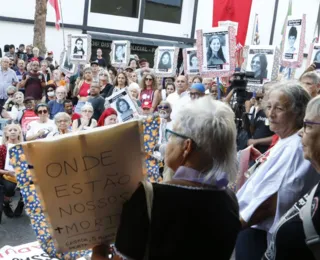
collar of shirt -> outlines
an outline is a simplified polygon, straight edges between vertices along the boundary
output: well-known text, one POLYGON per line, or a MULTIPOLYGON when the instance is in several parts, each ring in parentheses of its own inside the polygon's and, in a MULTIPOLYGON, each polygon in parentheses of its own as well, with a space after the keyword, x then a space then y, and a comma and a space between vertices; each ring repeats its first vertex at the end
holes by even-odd
POLYGON ((173 179, 178 180, 184 180, 198 183, 217 188, 221 189, 226 187, 228 183, 227 177, 225 173, 219 174, 221 178, 217 179, 215 176, 208 179, 206 175, 206 174, 200 172, 194 169, 188 167, 182 166, 180 166, 173 177, 173 179))

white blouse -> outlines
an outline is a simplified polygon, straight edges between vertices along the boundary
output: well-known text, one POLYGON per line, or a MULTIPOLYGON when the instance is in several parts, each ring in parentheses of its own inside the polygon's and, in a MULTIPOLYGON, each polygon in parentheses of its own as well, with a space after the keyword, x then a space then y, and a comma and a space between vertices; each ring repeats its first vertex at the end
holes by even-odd
POLYGON ((296 201, 306 193, 319 181, 320 177, 311 165, 309 161, 305 160, 303 156, 303 150, 301 142, 301 138, 297 133, 289 137, 279 140, 277 144, 272 148, 266 161, 257 168, 255 172, 246 182, 238 192, 237 195, 240 210, 240 214, 244 221, 248 222, 253 214, 260 205, 275 193, 278 193, 276 215, 252 227, 264 230, 272 234, 274 231, 279 220, 293 205, 296 201))

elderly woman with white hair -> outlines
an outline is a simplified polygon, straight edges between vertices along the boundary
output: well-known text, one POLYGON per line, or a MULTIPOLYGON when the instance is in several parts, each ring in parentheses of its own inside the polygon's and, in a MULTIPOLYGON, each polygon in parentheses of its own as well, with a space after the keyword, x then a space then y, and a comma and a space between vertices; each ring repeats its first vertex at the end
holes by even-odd
MULTIPOLYGON (((270 242, 267 250, 263 259, 271 260, 294 259, 313 260, 318 258, 313 253, 312 249, 319 249, 319 242, 316 241, 320 234, 320 212, 319 208, 320 192, 319 182, 308 194, 300 198, 288 212, 282 217, 270 242), (306 239, 306 235, 304 225, 313 225, 315 232, 313 238, 315 243, 309 245, 306 239), (305 211, 308 215, 308 217, 304 216, 305 211)), ((319 174, 320 172, 320 95, 311 100, 307 106, 303 130, 299 131, 302 136, 302 142, 304 159, 309 160, 319 174)))
POLYGON ((270 125, 270 130, 279 136, 279 141, 269 150, 262 156, 267 160, 260 160, 256 165, 257 167, 252 175, 237 193, 243 230, 239 234, 236 245, 236 260, 248 259, 252 260, 261 259, 267 247, 267 243, 271 236, 275 231, 280 219, 285 213, 294 203, 298 199, 306 193, 318 182, 319 178, 311 164, 303 156, 303 149, 298 131, 303 127, 303 119, 305 115, 305 111, 310 98, 308 92, 296 82, 282 82, 269 87, 265 97, 264 104, 270 125))
POLYGON ((8 98, 4 105, 5 106, 3 106, 6 111, 11 112, 13 107, 15 103, 14 100, 14 96, 17 91, 17 88, 14 86, 9 86, 6 91, 7 93, 8 98))
POLYGON ((55 123, 57 127, 57 131, 51 133, 47 136, 56 136, 65 134, 70 133, 72 132, 70 128, 71 122, 71 117, 65 112, 60 112, 56 114, 54 118, 54 123, 55 123))
POLYGON ((112 80, 110 75, 108 71, 107 70, 103 70, 99 75, 100 93, 100 95, 104 98, 106 98, 112 95, 114 87, 112 83, 112 80))
MULTIPOLYGON (((117 253, 128 259, 210 259, 229 260, 233 250, 236 238, 241 226, 239 219, 238 206, 235 197, 227 188, 227 178, 236 175, 236 131, 233 112, 228 106, 221 102, 215 101, 208 97, 188 103, 177 115, 172 129, 166 132, 168 143, 165 158, 166 163, 175 173, 172 179, 165 183, 157 183, 140 185, 130 199, 124 203, 120 225, 117 232, 115 246, 117 253), (150 194, 154 198, 150 200, 150 194)), ((102 245, 94 248, 92 259, 108 259, 105 255, 107 247, 102 245)))
POLYGON ((73 121, 72 127, 72 131, 74 132, 78 131, 91 129, 97 126, 97 122, 93 117, 94 110, 92 105, 90 103, 86 103, 81 109, 81 118, 78 119, 73 121))
POLYGON ((141 90, 139 85, 136 83, 132 82, 128 87, 128 90, 132 99, 135 101, 138 107, 141 107, 141 103, 139 99, 140 93, 141 90))

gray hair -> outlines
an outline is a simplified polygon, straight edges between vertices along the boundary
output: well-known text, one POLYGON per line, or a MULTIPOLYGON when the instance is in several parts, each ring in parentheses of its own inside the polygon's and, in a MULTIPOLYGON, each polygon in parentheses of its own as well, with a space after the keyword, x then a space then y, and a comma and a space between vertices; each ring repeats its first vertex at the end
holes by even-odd
POLYGON ((130 90, 134 90, 138 91, 139 95, 141 90, 140 87, 137 83, 132 82, 128 87, 129 92, 130 90))
POLYGON ((320 84, 320 79, 319 75, 315 72, 313 71, 309 71, 311 72, 308 72, 302 75, 301 80, 305 78, 309 78, 312 79, 314 85, 315 84, 317 85, 320 84))
POLYGON ((308 120, 310 118, 312 119, 316 117, 320 117, 320 96, 318 96, 314 98, 308 103, 306 110, 306 116, 308 116, 308 120))
POLYGON ((57 113, 54 117, 54 121, 56 125, 58 122, 59 121, 62 119, 66 119, 68 120, 68 124, 71 124, 71 117, 65 112, 61 112, 57 113))
POLYGON ((15 93, 17 92, 17 88, 14 86, 9 86, 6 91, 7 91, 7 94, 10 90, 11 91, 15 93))
POLYGON ((190 102, 187 104, 177 113, 174 128, 182 134, 191 138, 196 144, 212 161, 211 168, 205 173, 208 180, 212 178, 218 178, 223 172, 229 176, 229 181, 234 181, 237 173, 236 146, 236 128, 234 119, 235 115, 230 107, 222 102, 213 100, 211 97, 203 97, 203 98, 190 102))
POLYGON ((294 119, 296 123, 295 124, 298 129, 302 128, 303 124, 303 120, 305 115, 307 105, 311 98, 309 93, 302 87, 298 81, 284 81, 277 83, 272 86, 269 87, 263 103, 263 104, 266 109, 266 103, 270 94, 275 91, 281 92, 288 97, 290 101, 290 105, 289 109, 296 115, 296 118, 294 119))
POLYGON ((94 111, 94 109, 92 105, 91 104, 91 103, 86 102, 81 108, 81 112, 82 112, 86 109, 90 109, 90 110, 94 111))

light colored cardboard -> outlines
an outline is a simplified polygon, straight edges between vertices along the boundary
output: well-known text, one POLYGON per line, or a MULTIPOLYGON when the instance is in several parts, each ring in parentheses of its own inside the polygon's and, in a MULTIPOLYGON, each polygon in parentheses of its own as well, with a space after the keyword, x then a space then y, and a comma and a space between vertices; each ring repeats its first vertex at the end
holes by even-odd
POLYGON ((32 174, 48 221, 51 226, 51 234, 55 241, 56 247, 61 253, 91 248, 97 244, 114 242, 115 237, 120 218, 123 203, 130 198, 140 182, 144 177, 143 156, 142 124, 138 121, 132 121, 127 123, 120 124, 114 127, 104 127, 82 132, 78 134, 69 134, 52 139, 42 139, 38 141, 23 143, 23 149, 29 164, 33 166, 32 174))

